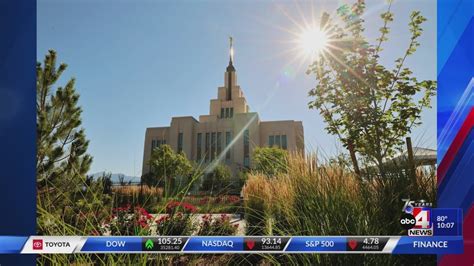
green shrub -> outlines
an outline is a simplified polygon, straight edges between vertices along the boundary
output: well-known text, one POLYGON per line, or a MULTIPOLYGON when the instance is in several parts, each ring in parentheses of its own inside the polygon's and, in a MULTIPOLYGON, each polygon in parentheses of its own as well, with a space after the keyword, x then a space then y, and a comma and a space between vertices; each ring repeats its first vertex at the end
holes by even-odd
POLYGON ((209 173, 205 174, 203 177, 203 181, 201 185, 201 190, 208 192, 212 195, 216 195, 228 192, 231 175, 231 172, 229 168, 223 164, 219 164, 209 173))
POLYGON ((274 147, 262 147, 254 149, 253 158, 253 170, 257 172, 261 173, 269 177, 274 176, 280 173, 287 173, 288 163, 288 152, 282 149, 274 147))

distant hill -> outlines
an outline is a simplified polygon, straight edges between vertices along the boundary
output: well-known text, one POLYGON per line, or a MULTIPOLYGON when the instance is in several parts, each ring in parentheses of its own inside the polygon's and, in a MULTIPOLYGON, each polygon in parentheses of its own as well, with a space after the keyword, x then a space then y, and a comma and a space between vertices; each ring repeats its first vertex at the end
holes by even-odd
MULTIPOLYGON (((140 182, 140 177, 124 175, 124 182, 128 183, 130 180, 133 184, 134 183, 140 182)), ((118 173, 112 173, 111 178, 113 183, 119 183, 119 176, 124 174, 118 173)), ((108 173, 104 171, 102 172, 98 172, 90 175, 95 179, 96 179, 104 175, 104 173, 108 173)))

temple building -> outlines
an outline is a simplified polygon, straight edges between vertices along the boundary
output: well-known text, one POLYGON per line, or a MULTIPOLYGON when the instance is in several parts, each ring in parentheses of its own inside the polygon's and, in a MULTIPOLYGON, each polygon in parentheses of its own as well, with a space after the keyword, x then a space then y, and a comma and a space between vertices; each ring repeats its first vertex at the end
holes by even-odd
POLYGON ((293 120, 271 121, 261 121, 258 114, 250 110, 243 92, 237 80, 237 72, 233 64, 233 51, 231 38, 229 63, 224 74, 224 85, 218 88, 217 98, 210 100, 209 114, 199 116, 199 121, 192 116, 172 117, 170 126, 162 127, 151 127, 146 129, 145 136, 142 175, 150 172, 149 160, 153 149, 163 144, 169 144, 176 152, 183 152, 189 160, 205 165, 215 161, 228 165, 234 173, 238 170, 252 167, 252 154, 255 147, 274 146, 293 152, 304 153, 304 134, 302 122, 293 120))

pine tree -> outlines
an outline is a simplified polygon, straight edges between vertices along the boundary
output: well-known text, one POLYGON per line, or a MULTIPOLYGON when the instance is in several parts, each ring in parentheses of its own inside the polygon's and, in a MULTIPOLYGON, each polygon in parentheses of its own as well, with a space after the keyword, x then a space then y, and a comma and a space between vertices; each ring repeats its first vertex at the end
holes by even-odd
POLYGON ((70 79, 64 87, 53 88, 54 86, 68 66, 63 63, 56 65, 56 54, 55 50, 49 50, 42 65, 39 61, 36 66, 37 78, 37 171, 37 188, 39 194, 44 193, 56 195, 73 192, 81 188, 85 181, 87 172, 92 162, 92 157, 86 153, 89 143, 86 139, 84 129, 80 128, 82 108, 78 105, 79 96, 75 90, 75 78, 70 79))

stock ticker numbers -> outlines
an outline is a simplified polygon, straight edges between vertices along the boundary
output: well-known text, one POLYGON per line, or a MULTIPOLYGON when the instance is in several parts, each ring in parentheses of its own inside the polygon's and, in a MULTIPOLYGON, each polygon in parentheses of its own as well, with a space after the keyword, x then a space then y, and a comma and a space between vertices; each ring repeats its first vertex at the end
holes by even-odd
POLYGON ((244 250, 247 251, 271 251, 280 252, 284 251, 290 239, 290 237, 245 237, 244 240, 244 250))
POLYGON ((142 240, 142 251, 147 252, 180 252, 183 248, 186 243, 187 243, 188 237, 174 236, 176 237, 168 237, 164 236, 162 237, 144 237, 142 240))
POLYGON ((383 251, 389 239, 389 237, 350 237, 347 239, 347 243, 346 250, 349 251, 364 251, 368 252, 375 251, 383 251))

